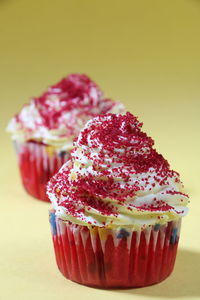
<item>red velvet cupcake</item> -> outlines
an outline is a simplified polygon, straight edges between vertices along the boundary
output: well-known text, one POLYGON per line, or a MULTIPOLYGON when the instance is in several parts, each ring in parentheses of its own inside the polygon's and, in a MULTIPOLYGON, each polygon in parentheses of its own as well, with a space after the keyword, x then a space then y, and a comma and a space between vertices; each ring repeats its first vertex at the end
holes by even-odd
POLYGON ((123 105, 118 102, 115 102, 109 99, 105 99, 102 92, 96 84, 89 78, 85 75, 77 74, 71 74, 55 85, 51 86, 43 95, 38 98, 31 99, 30 103, 24 106, 22 110, 9 122, 8 130, 12 133, 12 137, 16 150, 23 184, 27 192, 31 195, 42 200, 48 201, 46 194, 46 185, 48 181, 70 157, 70 153, 73 146, 73 140, 78 134, 88 120, 97 115, 111 112, 118 113, 124 111, 123 105))
POLYGON ((170 169, 169 163, 153 147, 154 141, 141 130, 142 123, 128 112, 125 116, 110 114, 103 116, 99 116, 89 121, 79 135, 70 159, 50 181, 48 185, 47 192, 53 206, 50 212, 50 219, 53 241, 58 268, 66 278, 85 285, 103 288, 119 288, 142 287, 160 282, 170 275, 174 266, 180 233, 181 218, 187 213, 188 196, 182 192, 182 185, 178 173, 170 169))

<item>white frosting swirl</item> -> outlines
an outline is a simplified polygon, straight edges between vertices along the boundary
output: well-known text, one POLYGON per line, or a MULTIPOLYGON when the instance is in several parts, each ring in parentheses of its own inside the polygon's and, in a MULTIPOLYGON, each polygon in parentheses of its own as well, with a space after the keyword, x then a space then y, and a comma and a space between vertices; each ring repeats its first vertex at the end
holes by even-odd
POLYGON ((89 121, 79 135, 75 148, 72 154, 72 159, 64 165, 60 171, 51 181, 48 188, 48 194, 52 202, 57 215, 64 220, 68 220, 82 225, 93 224, 91 225, 112 227, 119 226, 130 226, 136 229, 150 225, 161 224, 174 220, 183 216, 187 213, 188 196, 183 193, 183 187, 179 178, 179 174, 171 170, 167 161, 153 149, 153 140, 141 131, 142 124, 133 116, 129 112, 125 116, 112 114, 97 117, 89 121))
POLYGON ((112 100, 103 98, 103 94, 96 84, 90 80, 87 76, 79 74, 71 74, 56 85, 49 88, 47 92, 43 94, 40 98, 31 99, 30 104, 25 105, 22 109, 10 122, 7 129, 11 133, 14 140, 27 141, 32 140, 55 146, 60 151, 65 150, 69 150, 73 148, 73 141, 88 120, 97 115, 108 113, 124 113, 124 107, 121 103, 112 101, 112 100))

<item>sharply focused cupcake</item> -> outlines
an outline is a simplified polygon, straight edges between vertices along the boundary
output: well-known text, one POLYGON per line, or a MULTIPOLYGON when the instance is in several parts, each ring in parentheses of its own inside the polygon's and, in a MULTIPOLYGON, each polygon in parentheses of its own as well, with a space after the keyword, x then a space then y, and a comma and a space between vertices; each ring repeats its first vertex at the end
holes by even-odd
POLYGON ((124 107, 121 103, 113 101, 109 99, 105 99, 102 92, 99 88, 90 78, 85 75, 77 74, 71 74, 55 85, 51 86, 41 97, 31 99, 30 103, 25 105, 22 110, 9 122, 8 129, 11 133, 17 153, 22 180, 26 191, 33 196, 39 199, 48 201, 46 194, 46 184, 51 177, 59 170, 63 163, 69 159, 71 149, 73 148, 73 141, 88 120, 97 115, 102 114, 106 114, 110 112, 119 113, 124 111, 124 107))
POLYGON ((119 287, 140 287, 157 283, 169 276, 173 269, 179 239, 181 220, 187 211, 188 196, 181 191, 183 187, 178 173, 170 169, 169 163, 153 147, 154 141, 141 130, 142 125, 134 115, 128 113, 124 115, 109 114, 104 116, 99 116, 89 121, 80 133, 75 145, 71 158, 49 182, 47 192, 53 206, 50 212, 50 221, 57 264, 64 276, 74 281, 87 285, 106 288, 119 287))

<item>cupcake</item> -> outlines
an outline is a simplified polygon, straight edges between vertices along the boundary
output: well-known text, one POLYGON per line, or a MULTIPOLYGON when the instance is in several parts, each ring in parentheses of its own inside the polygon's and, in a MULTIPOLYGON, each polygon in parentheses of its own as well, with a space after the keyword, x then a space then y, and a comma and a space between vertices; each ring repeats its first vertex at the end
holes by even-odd
POLYGON ((55 85, 51 86, 43 95, 38 98, 31 99, 30 103, 25 105, 20 112, 11 119, 7 129, 12 134, 12 138, 17 154, 22 181, 25 188, 28 193, 36 198, 47 201, 49 200, 46 194, 46 185, 50 178, 58 171, 65 161, 69 159, 71 150, 73 147, 73 141, 87 121, 93 117, 100 114, 106 114, 110 112, 119 113, 124 111, 123 105, 118 102, 113 101, 109 99, 105 99, 102 92, 99 88, 90 78, 85 75, 77 74, 71 74, 55 85))
POLYGON ((142 287, 160 282, 170 275, 174 266, 180 233, 181 219, 187 212, 188 196, 183 193, 183 187, 178 173, 172 170, 166 159, 155 150, 153 140, 142 131, 142 124, 130 112, 125 115, 108 114, 103 116, 98 116, 89 121, 79 135, 70 159, 48 183, 47 192, 53 207, 50 211, 50 221, 57 265, 61 272, 66 278, 85 285, 103 288, 119 288, 142 287))

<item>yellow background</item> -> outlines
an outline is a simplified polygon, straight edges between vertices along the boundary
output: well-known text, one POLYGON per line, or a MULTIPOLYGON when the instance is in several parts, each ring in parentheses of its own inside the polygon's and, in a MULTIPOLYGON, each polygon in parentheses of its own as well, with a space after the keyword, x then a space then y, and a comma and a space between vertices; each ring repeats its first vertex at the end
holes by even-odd
POLYGON ((200 186, 199 182, 200 122, 200 1, 194 0, 98 0, 37 0, 33 1, 23 0, 0 0, 0 79, 1 123, 2 127, 1 138, 1 151, 0 178, 1 186, 0 229, 1 233, 0 246, 0 300, 14 299, 25 300, 40 299, 84 299, 124 299, 183 299, 200 298, 200 248, 199 223, 200 207, 199 198, 200 186), (38 96, 47 86, 56 82, 70 72, 84 72, 98 82, 108 96, 122 101, 132 113, 136 114, 144 123, 145 130, 155 139, 157 148, 169 161, 174 168, 180 172, 187 191, 191 195, 190 214, 184 219, 179 252, 175 269, 173 275, 161 284, 145 288, 117 291, 98 290, 78 285, 64 279, 57 269, 55 262, 48 221, 48 212, 49 204, 35 200, 25 193, 20 182, 15 155, 8 135, 3 131, 9 119, 20 109, 30 96, 38 96))

